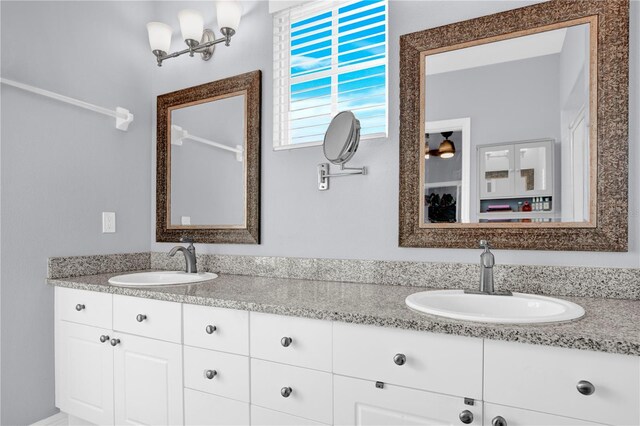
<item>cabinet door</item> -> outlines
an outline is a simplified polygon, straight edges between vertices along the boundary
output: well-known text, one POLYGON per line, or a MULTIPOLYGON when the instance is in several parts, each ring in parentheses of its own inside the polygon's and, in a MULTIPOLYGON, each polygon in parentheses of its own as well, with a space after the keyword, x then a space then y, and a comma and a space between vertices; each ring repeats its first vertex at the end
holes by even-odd
POLYGON ((504 146, 480 147, 478 151, 479 155, 479 166, 480 198, 488 199, 506 197, 512 197, 514 193, 514 181, 513 176, 514 168, 514 154, 513 145, 506 145, 504 146))
POLYGON ((540 142, 523 143, 514 145, 515 173, 514 179, 515 185, 515 196, 526 197, 544 195, 552 196, 553 168, 552 159, 553 141, 542 141, 540 142))
POLYGON ((57 325, 56 354, 56 405, 64 412, 95 424, 114 424, 113 351, 108 342, 103 343, 99 340, 101 335, 109 335, 110 331, 104 329, 62 321, 58 321, 57 325))
POLYGON ((494 404, 485 403, 484 408, 484 426, 492 426, 492 421, 498 417, 502 417, 508 426, 568 426, 591 425, 597 425, 600 423, 594 423, 576 419, 548 414, 539 412, 498 405, 494 404))
POLYGON ((254 426, 324 426, 325 424, 280 412, 253 405, 251 407, 251 425, 254 426))
POLYGON ((374 381, 363 380, 334 375, 334 422, 335 426, 342 425, 373 426, 373 425, 402 426, 457 425, 463 424, 459 415, 468 410, 472 419, 469 424, 478 426, 482 424, 482 410, 481 403, 477 401, 473 406, 465 405, 464 398, 450 396, 391 385, 383 384, 381 389, 374 381))
POLYGON ((218 426, 241 425, 248 425, 250 421, 249 407, 248 403, 225 398, 190 389, 185 389, 185 425, 190 426, 207 425, 218 426))
POLYGON ((136 424, 159 425, 182 424, 183 416, 182 346, 177 344, 124 334, 119 334, 115 336, 120 341, 114 349, 115 421, 118 425, 132 425, 136 424))

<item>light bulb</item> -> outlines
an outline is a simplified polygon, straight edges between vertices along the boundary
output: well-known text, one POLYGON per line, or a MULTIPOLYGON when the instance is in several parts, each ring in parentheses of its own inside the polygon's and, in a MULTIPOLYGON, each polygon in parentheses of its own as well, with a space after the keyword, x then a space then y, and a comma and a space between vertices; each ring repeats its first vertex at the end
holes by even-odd
POLYGON ((179 12, 178 16, 182 35, 184 41, 193 40, 200 42, 202 38, 204 26, 204 22, 202 14, 196 10, 186 9, 179 12))
POLYGON ((220 29, 225 28, 231 28, 234 32, 238 29, 242 13, 242 5, 237 1, 225 0, 227 1, 218 1, 216 4, 216 9, 218 25, 220 29))
POLYGON ((171 40, 172 36, 172 29, 169 25, 159 22, 151 22, 147 24, 148 35, 150 47, 152 51, 158 51, 166 53, 170 51, 171 40))

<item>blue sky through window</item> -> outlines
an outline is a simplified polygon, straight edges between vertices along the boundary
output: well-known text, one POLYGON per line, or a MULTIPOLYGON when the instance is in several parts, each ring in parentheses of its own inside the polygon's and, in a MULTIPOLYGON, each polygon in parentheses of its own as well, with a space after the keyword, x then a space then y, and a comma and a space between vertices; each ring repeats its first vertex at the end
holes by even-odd
POLYGON ((307 16, 291 23, 290 56, 290 82, 289 117, 290 143, 296 144, 321 141, 332 116, 341 111, 352 110, 361 123, 361 135, 386 134, 387 128, 386 112, 387 94, 386 82, 387 26, 386 20, 387 0, 362 0, 348 3, 336 10, 318 12, 312 16, 307 16))

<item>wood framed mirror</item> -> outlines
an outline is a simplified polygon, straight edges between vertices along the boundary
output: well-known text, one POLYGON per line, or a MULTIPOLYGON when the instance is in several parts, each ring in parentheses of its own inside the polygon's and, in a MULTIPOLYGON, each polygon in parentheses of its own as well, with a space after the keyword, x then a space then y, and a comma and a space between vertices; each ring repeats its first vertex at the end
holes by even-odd
POLYGON ((253 71, 248 73, 157 96, 157 169, 156 204, 156 242, 176 242, 185 236, 199 243, 260 244, 260 167, 261 71, 253 71))
POLYGON ((627 188, 628 184, 628 67, 629 2, 625 0, 602 1, 596 0, 571 1, 555 0, 401 36, 400 38, 400 149, 399 246, 409 247, 476 248, 479 240, 489 240, 495 248, 550 250, 626 251, 628 246, 627 188))

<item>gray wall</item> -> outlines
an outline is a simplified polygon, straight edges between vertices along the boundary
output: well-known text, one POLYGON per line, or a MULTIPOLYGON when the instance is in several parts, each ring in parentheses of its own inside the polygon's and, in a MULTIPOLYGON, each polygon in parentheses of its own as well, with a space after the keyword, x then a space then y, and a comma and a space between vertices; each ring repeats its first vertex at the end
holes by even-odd
MULTIPOLYGON (((262 137, 262 244, 258 246, 226 245, 199 245, 200 252, 238 254, 338 258, 477 262, 479 254, 476 250, 440 249, 411 249, 398 247, 398 223, 399 35, 530 4, 526 2, 495 1, 425 2, 392 0, 389 9, 389 118, 389 139, 365 141, 352 162, 353 166, 367 165, 370 174, 334 180, 329 191, 319 192, 316 185, 316 165, 325 161, 320 147, 274 152, 272 148, 273 117, 272 98, 272 26, 266 2, 247 4, 240 29, 230 48, 218 47, 211 63, 185 58, 174 59, 153 73, 152 80, 154 95, 256 69, 263 70, 262 137)), ((611 266, 640 266, 638 220, 640 161, 638 147, 640 140, 638 111, 638 88, 640 84, 638 71, 640 4, 634 1, 632 6, 631 85, 630 202, 630 251, 626 253, 601 253, 518 251, 499 251, 496 256, 499 263, 611 266)), ((159 1, 156 17, 177 27, 176 13, 185 5, 159 1)), ((168 251, 172 244, 155 243, 151 232, 152 250, 168 251)), ((214 16, 213 6, 203 3, 197 7, 208 16, 214 16)))
POLYGON ((150 14, 149 4, 140 3, 97 2, 17 2, 1 1, 1 76, 111 108, 121 106, 136 114, 128 132, 116 131, 114 119, 6 86, 1 87, 2 126, 1 133, 1 264, 1 424, 29 424, 54 413, 54 366, 53 289, 45 284, 47 256, 144 251, 149 250, 151 114, 149 74, 154 70, 153 56, 148 52, 145 25, 150 14), (101 234, 101 211, 115 211, 117 215, 117 234, 101 234))

